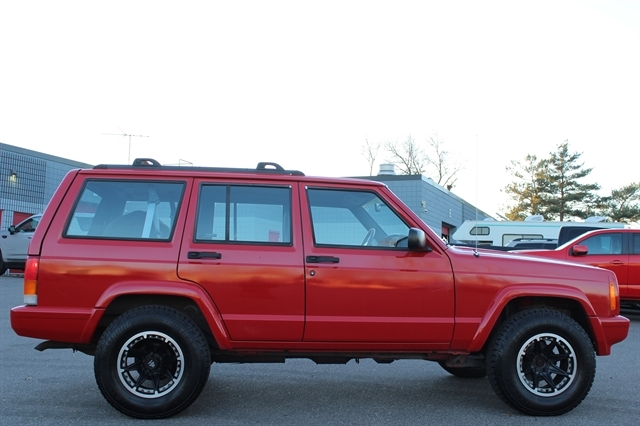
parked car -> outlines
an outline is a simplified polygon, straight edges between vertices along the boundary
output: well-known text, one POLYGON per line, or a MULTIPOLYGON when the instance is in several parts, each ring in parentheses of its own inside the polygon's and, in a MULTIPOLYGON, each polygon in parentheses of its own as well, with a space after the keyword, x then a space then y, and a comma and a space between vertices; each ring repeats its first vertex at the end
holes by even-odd
POLYGON ((620 291, 620 297, 623 301, 640 302, 640 229, 600 229, 587 232, 561 246, 554 250, 523 250, 517 252, 543 257, 563 260, 595 266, 612 271, 616 274, 620 291))
POLYGON ((6 231, 0 231, 0 275, 4 274, 7 269, 24 269, 27 256, 28 247, 37 226, 42 216, 38 214, 28 218, 15 225, 10 226, 6 231))
POLYGON ((557 248, 558 244, 558 239, 540 239, 520 238, 516 238, 508 243, 506 246, 510 248, 510 250, 533 249, 553 249, 557 248))
POLYGON ((614 273, 601 269, 489 250, 449 246, 383 184, 366 180, 312 177, 269 163, 260 163, 256 169, 236 169, 162 166, 152 159, 138 159, 131 166, 103 165, 67 173, 50 202, 30 245, 24 280, 24 305, 11 309, 11 325, 18 335, 46 340, 35 349, 71 348, 94 356, 94 373, 101 393, 112 406, 131 417, 166 418, 183 410, 199 396, 209 376, 211 363, 283 362, 288 358, 309 358, 320 364, 343 364, 353 359, 371 358, 382 364, 410 358, 438 362, 447 372, 466 379, 488 376, 493 389, 505 403, 529 415, 559 415, 575 408, 585 398, 595 378, 595 355, 610 355, 611 346, 627 337, 630 320, 620 315, 618 285, 614 273))

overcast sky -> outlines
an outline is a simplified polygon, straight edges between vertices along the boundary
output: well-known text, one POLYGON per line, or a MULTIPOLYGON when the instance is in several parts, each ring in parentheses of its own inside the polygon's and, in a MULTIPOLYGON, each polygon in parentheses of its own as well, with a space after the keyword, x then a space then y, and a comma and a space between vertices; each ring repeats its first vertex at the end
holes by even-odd
MULTIPOLYGON (((530 153, 544 158, 566 139, 572 151, 583 152, 581 160, 594 170, 585 183, 599 182, 605 193, 640 179, 640 2, 636 0, 604 1, 303 1, 60 1, 0 0, 0 142, 88 163, 127 163, 129 138, 102 134, 122 132, 150 137, 131 137, 131 157, 150 157, 172 165, 183 159, 199 166, 253 167, 260 161, 273 161, 311 175, 368 176, 370 167, 361 152, 366 140, 372 143, 401 142, 411 135, 419 144, 437 133, 452 160, 464 166, 453 192, 492 215, 501 212, 507 200, 501 191, 512 179, 504 167, 530 153)), ((381 150, 374 171, 388 158, 381 150)))

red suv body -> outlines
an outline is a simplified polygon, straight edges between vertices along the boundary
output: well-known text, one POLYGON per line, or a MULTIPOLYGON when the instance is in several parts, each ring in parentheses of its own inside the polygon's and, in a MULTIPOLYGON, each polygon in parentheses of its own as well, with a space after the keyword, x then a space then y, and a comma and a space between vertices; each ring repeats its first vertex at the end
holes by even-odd
POLYGON ((517 251, 520 253, 574 262, 603 268, 615 272, 619 285, 620 297, 623 301, 640 302, 640 229, 602 229, 588 232, 576 238, 553 250, 537 250, 517 251))
POLYGON ((505 253, 448 246, 383 184, 364 180, 309 177, 267 162, 254 169, 230 169, 163 167, 151 160, 136 160, 133 166, 104 166, 68 172, 47 208, 30 245, 25 276, 25 305, 11 309, 11 325, 18 335, 46 339, 36 349, 73 348, 95 356, 95 376, 102 394, 115 408, 133 417, 156 418, 171 416, 190 405, 205 385, 211 362, 270 362, 307 357, 319 363, 347 363, 350 359, 371 358, 384 363, 406 358, 436 361, 454 376, 470 378, 489 376, 492 387, 503 402, 532 415, 558 415, 575 408, 587 394, 595 376, 595 355, 609 355, 611 346, 627 337, 629 320, 619 315, 618 283, 612 271, 505 253))

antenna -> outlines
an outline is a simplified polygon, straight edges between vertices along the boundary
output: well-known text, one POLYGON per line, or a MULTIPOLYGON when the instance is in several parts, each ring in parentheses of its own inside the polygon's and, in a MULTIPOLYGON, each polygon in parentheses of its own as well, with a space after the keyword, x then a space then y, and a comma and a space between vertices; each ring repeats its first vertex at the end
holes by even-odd
POLYGON ((129 140, 128 155, 127 164, 131 164, 130 163, 131 139, 131 137, 148 137, 150 136, 140 135, 127 134, 124 132, 118 126, 118 128, 122 133, 117 134, 115 133, 103 133, 103 135, 115 135, 125 137, 129 136, 129 140))
POLYGON ((476 258, 480 257, 478 250, 478 206, 477 208, 478 202, 478 135, 476 134, 476 167, 475 173, 476 171, 476 177, 475 181, 476 185, 476 191, 475 214, 475 219, 476 223, 475 225, 476 229, 475 238, 475 242, 474 255, 476 258))

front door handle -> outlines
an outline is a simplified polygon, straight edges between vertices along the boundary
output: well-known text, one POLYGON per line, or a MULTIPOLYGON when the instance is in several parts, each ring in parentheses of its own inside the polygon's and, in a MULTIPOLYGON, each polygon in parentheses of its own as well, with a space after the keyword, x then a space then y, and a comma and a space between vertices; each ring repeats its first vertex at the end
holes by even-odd
POLYGON ((188 259, 202 259, 206 258, 213 259, 221 259, 221 253, 213 252, 203 252, 189 251, 187 255, 188 259))
POLYGON ((309 263, 339 263, 339 259, 338 257, 328 256, 307 256, 306 258, 306 262, 309 263))

